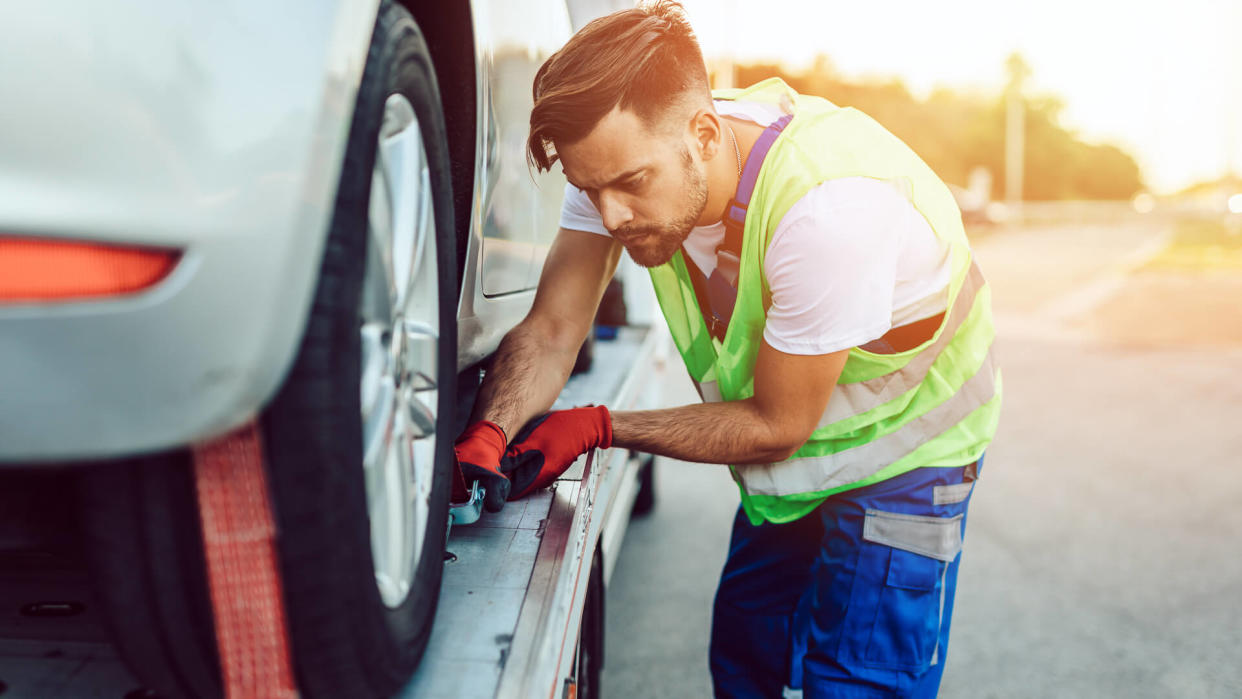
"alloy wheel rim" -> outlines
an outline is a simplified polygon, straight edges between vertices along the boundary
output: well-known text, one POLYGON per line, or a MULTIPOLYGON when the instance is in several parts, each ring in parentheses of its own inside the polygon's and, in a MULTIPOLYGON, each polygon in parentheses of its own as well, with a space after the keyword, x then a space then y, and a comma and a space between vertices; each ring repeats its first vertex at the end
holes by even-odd
POLYGON ((438 403, 439 290, 433 204, 428 161, 417 116, 408 98, 396 93, 386 100, 373 173, 367 223, 368 247, 361 310, 361 411, 364 471, 376 586, 385 605, 394 609, 406 600, 424 552, 423 545, 429 520, 437 436, 435 432, 438 403))

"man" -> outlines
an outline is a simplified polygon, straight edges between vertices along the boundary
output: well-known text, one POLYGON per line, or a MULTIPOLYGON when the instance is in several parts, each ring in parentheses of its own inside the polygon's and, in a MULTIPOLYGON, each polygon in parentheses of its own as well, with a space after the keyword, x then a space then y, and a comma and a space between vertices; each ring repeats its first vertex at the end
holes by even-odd
POLYGON ((700 50, 678 4, 662 2, 596 19, 546 62, 535 78, 529 156, 540 170, 560 161, 568 180, 561 229, 549 255, 531 313, 503 341, 479 396, 474 422, 457 442, 457 456, 467 474, 488 480, 491 493, 517 498, 554 481, 582 452, 611 445, 689 461, 730 464, 742 498, 714 607, 710 663, 719 696, 780 696, 784 687, 802 688, 805 696, 935 696, 944 666, 966 507, 984 450, 994 433, 1000 404, 1000 376, 991 359, 990 295, 970 255, 957 208, 948 190, 904 144, 857 111, 796 94, 778 80, 711 95, 700 50), (654 411, 614 412, 599 406, 543 415, 560 391, 623 248, 650 272, 669 330, 706 403, 654 411))

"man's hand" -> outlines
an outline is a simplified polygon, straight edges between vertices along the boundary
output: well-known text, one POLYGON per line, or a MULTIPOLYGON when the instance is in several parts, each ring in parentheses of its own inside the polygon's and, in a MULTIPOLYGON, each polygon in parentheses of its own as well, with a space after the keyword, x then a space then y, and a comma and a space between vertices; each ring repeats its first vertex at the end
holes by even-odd
POLYGON ((584 340, 591 330, 600 299, 609 280, 613 277, 623 247, 611 237, 562 228, 558 233, 544 265, 532 308, 524 320, 507 333, 497 350, 482 383, 471 420, 489 419, 511 435, 537 416, 549 410, 564 387, 584 340))
POLYGON ((500 463, 506 447, 506 436, 503 430, 493 422, 481 420, 469 426, 456 441, 454 448, 456 458, 466 481, 478 480, 485 489, 484 508, 490 512, 497 512, 502 509, 511 489, 511 483, 501 470, 500 463))
POLYGON ((509 499, 518 499, 555 481, 579 456, 594 448, 609 448, 612 443, 612 429, 610 412, 604 407, 598 406, 550 412, 534 419, 519 433, 505 454, 500 467, 513 484, 509 499))

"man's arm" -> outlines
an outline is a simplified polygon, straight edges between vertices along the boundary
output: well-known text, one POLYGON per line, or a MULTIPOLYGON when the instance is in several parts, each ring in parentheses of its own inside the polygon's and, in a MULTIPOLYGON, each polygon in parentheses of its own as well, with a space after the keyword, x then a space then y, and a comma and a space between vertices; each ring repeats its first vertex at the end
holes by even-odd
POLYGON ((848 350, 822 355, 794 355, 775 350, 765 342, 761 346, 755 366, 755 395, 745 400, 691 405, 668 409, 612 413, 612 445, 688 461, 729 464, 767 463, 785 460, 798 449, 816 428, 847 358, 848 350))
POLYGON ((498 349, 482 385, 471 421, 488 420, 499 425, 510 438, 530 419, 550 408, 566 382, 580 347, 589 331, 604 289, 615 271, 623 247, 612 238, 591 233, 560 228, 545 263, 532 308, 525 319, 507 334, 498 349))

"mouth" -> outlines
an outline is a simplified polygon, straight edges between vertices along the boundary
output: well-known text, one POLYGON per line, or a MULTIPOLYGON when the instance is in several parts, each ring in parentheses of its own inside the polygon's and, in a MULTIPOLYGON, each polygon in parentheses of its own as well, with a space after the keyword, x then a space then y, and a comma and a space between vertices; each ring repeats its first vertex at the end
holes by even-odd
POLYGON ((624 245, 628 246, 637 243, 644 241, 653 237, 654 233, 649 231, 629 231, 625 232, 619 231, 613 233, 613 237, 624 245))

